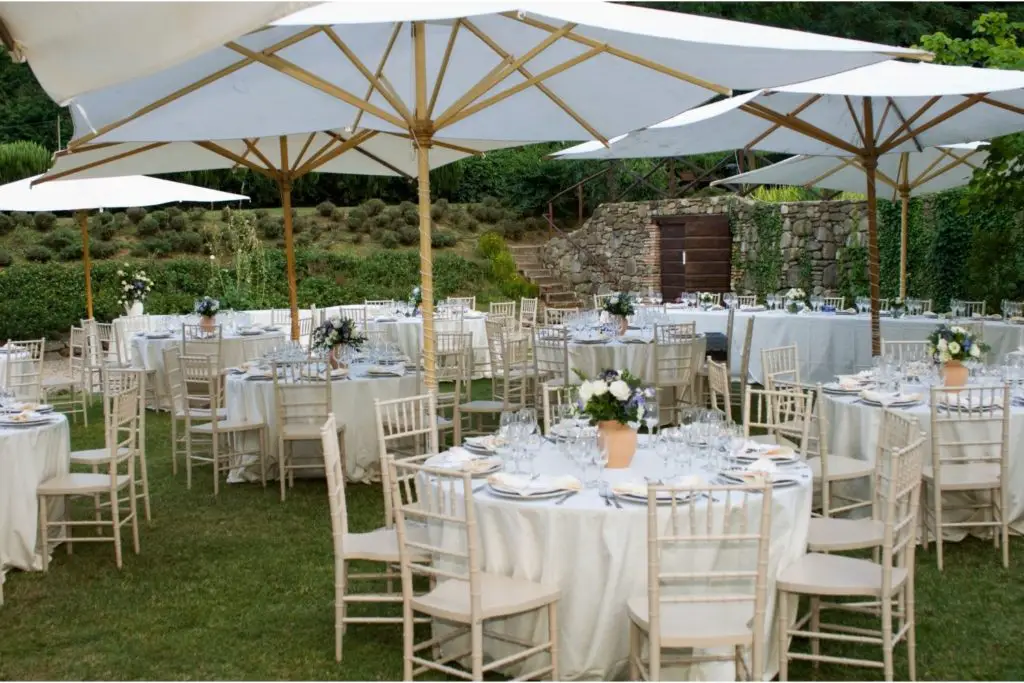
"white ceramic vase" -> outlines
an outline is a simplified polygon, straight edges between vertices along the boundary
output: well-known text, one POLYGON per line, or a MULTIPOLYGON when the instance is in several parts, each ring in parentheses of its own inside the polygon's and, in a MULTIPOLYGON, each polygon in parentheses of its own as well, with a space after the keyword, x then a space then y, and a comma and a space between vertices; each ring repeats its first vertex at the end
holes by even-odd
POLYGON ((142 301, 137 301, 130 305, 125 304, 125 308, 127 316, 140 316, 144 314, 144 307, 142 301))

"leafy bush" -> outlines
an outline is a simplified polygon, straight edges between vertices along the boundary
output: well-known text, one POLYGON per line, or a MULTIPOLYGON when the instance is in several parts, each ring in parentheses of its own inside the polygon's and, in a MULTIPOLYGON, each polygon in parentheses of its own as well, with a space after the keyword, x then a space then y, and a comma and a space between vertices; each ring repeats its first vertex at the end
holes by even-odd
POLYGON ((392 229, 397 227, 392 220, 392 216, 387 213, 380 213, 373 217, 372 220, 374 227, 379 230, 382 229, 392 229))
POLYGON ((144 253, 155 256, 162 256, 170 254, 174 251, 174 245, 171 239, 165 236, 158 236, 148 238, 139 245, 144 253))
POLYGON ((41 244, 54 251, 59 251, 80 241, 80 237, 77 232, 69 228, 61 228, 48 234, 41 240, 41 244))
POLYGON ((456 245, 458 240, 455 234, 448 231, 436 230, 432 232, 431 238, 432 248, 440 248, 453 247, 456 245))
POLYGON ((186 253, 197 254, 203 251, 204 242, 203 238, 199 233, 191 231, 187 231, 179 234, 177 247, 179 251, 186 253))
POLYGON ((105 211, 97 213, 94 217, 97 223, 105 225, 114 222, 114 214, 105 211))
POLYGON ((507 240, 518 241, 522 239, 525 233, 525 227, 522 222, 508 219, 504 219, 499 223, 498 228, 507 240))
POLYGON ((35 228, 42 233, 50 230, 56 225, 57 219, 56 215, 50 212, 39 212, 34 215, 33 220, 35 228))
POLYGON ((365 212, 367 216, 373 217, 383 212, 387 205, 385 202, 378 198, 372 198, 363 203, 361 207, 365 212))
POLYGON ((91 240, 89 247, 91 257, 95 259, 107 259, 112 257, 118 252, 118 246, 115 242, 100 240, 91 240))
POLYGON ((409 201, 404 201, 399 204, 398 208, 403 221, 411 225, 418 225, 419 221, 419 210, 417 205, 409 201))
POLYGON ((43 173, 49 168, 51 159, 49 151, 41 145, 33 141, 20 140, 13 142, 0 144, 0 184, 13 182, 43 173))
POLYGON ((82 251, 80 247, 73 245, 69 245, 59 250, 58 256, 61 261, 67 262, 71 262, 79 260, 82 258, 82 251))
POLYGON ((311 229, 313 223, 310 217, 303 216, 301 217, 293 218, 292 223, 292 229, 293 235, 297 235, 306 232, 311 229))
POLYGON ((25 250, 25 258, 31 262, 40 263, 45 263, 51 261, 53 258, 53 252, 47 247, 40 245, 32 245, 25 250))
POLYGON ((32 215, 26 212, 17 211, 12 213, 11 216, 16 226, 22 226, 29 227, 32 225, 33 221, 32 215))
POLYGON ((103 222, 99 216, 110 216, 110 214, 99 214, 90 220, 89 229, 90 238, 102 240, 109 240, 116 234, 118 227, 112 217, 107 222, 103 222))
POLYGON ((321 216, 326 218, 330 218, 335 210, 336 206, 332 202, 328 201, 324 201, 317 205, 316 212, 321 216))
POLYGON ((260 219, 257 226, 263 237, 270 240, 279 239, 283 234, 283 218, 268 215, 260 219))
POLYGON ((154 236, 160 232, 160 226, 157 220, 151 216, 146 216, 137 223, 137 231, 139 236, 154 236))
POLYGON ((380 234, 379 239, 381 246, 387 249, 396 249, 399 245, 399 235, 394 231, 389 230, 380 234))
POLYGON ((419 243, 419 230, 415 227, 406 225, 401 227, 398 231, 399 240, 402 245, 409 246, 415 245, 419 243))
POLYGON ((142 207, 130 207, 124 212, 132 223, 137 225, 141 220, 147 216, 147 210, 142 207))
POLYGON ((363 231, 367 223, 368 216, 365 210, 361 208, 356 208, 348 212, 346 220, 351 230, 358 232, 363 231))
POLYGON ((480 256, 489 260, 493 259, 497 254, 507 251, 507 246, 505 240, 499 233, 492 231, 487 231, 478 238, 477 251, 480 256))
POLYGON ((365 235, 362 233, 356 233, 352 235, 352 243, 357 245, 363 243, 365 235))
POLYGON ((200 207, 194 207, 189 210, 188 214, 190 222, 202 222, 205 218, 205 210, 200 207))
POLYGON ((7 234, 13 230, 15 226, 15 222, 14 219, 0 212, 0 235, 4 235, 7 234))
POLYGON ((12 265, 13 260, 13 256, 8 251, 4 250, 0 250, 0 267, 4 267, 12 265))
POLYGON ((180 232, 187 230, 189 224, 187 218, 183 215, 179 215, 175 216, 172 216, 169 221, 169 227, 173 230, 180 232))
POLYGON ((346 213, 344 209, 339 208, 335 208, 331 215, 331 219, 337 223, 344 225, 346 220, 346 213))
POLYGON ((230 207, 226 206, 221 209, 221 220, 226 223, 230 221, 232 211, 230 207))
POLYGON ((448 215, 449 208, 449 204, 448 200, 444 198, 439 198, 431 207, 431 216, 433 220, 440 221, 448 215))
POLYGON ((157 210, 149 213, 149 218, 155 220, 161 230, 167 227, 169 222, 169 214, 164 210, 157 210))
POLYGON ((478 231, 479 227, 479 222, 474 218, 467 218, 464 227, 468 232, 474 233, 478 231))

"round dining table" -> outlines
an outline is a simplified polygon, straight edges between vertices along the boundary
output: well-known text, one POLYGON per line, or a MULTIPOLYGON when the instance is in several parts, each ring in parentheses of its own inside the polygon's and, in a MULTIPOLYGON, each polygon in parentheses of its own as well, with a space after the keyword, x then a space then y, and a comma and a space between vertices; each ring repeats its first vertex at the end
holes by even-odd
MULTIPOLYGON (((755 383, 762 383, 761 350, 796 344, 798 348, 801 381, 811 383, 827 383, 840 374, 850 374, 872 366, 870 318, 868 314, 818 313, 807 312, 792 314, 782 311, 766 311, 763 306, 741 308, 735 312, 733 333, 730 342, 730 356, 739 359, 742 355, 747 321, 755 316, 749 367, 750 377, 755 383)), ((940 324, 947 321, 925 316, 905 316, 895 319, 884 315, 879 323, 882 339, 892 341, 922 341, 940 324)), ((973 319, 967 322, 982 323, 984 341, 991 346, 990 356, 994 359, 1000 358, 1024 345, 1024 325, 986 319, 973 319)), ((694 322, 698 333, 727 332, 728 310, 702 310, 668 305, 665 310, 671 322, 694 322)))
MULTIPOLYGON (((347 378, 333 380, 331 386, 333 412, 339 425, 345 425, 345 472, 350 481, 367 482, 378 480, 380 475, 380 454, 376 428, 375 400, 385 401, 421 394, 419 374, 399 366, 391 366, 395 374, 390 376, 372 376, 366 373, 371 366, 367 364, 352 364, 347 378)), ((270 451, 268 462, 277 462, 277 420, 273 379, 254 378, 251 374, 232 374, 227 377, 225 396, 228 419, 244 421, 266 421, 269 429, 268 447, 270 451)), ((320 442, 296 442, 292 448, 296 465, 323 462, 320 442)), ((229 472, 228 482, 259 481, 259 472, 250 466, 255 462, 255 457, 248 457, 229 472)), ((312 380, 309 384, 311 392, 322 391, 322 383, 312 380)), ((247 447, 256 447, 255 436, 249 436, 255 441, 247 447)))
MULTIPOLYGON (((571 339, 569 343, 569 357, 570 369, 579 371, 589 378, 594 378, 606 369, 627 370, 636 377, 650 381, 655 377, 654 358, 654 348, 650 338, 631 333, 621 337, 595 342, 571 339)), ((703 364, 706 353, 707 341, 705 337, 699 335, 693 339, 692 358, 691 366, 694 376, 703 364)), ((548 354, 550 349, 542 349, 539 353, 548 354)), ((551 361, 557 361, 557 357, 545 356, 551 361)))
MULTIPOLYGON (((617 680, 626 675, 629 650, 627 600, 647 594, 647 507, 644 503, 616 502, 601 496, 599 488, 588 488, 566 499, 516 499, 496 496, 482 482, 472 490, 480 545, 481 571, 499 575, 526 579, 558 587, 561 591, 558 612, 560 676, 565 680, 617 680)), ((772 500, 772 525, 768 569, 767 647, 770 676, 777 671, 777 645, 772 633, 774 622, 774 576, 805 552, 812 497, 812 481, 809 468, 801 463, 791 471, 798 474, 796 486, 775 489, 772 500)), ((646 477, 664 477, 664 466, 641 438, 641 446, 628 469, 604 471, 603 478, 611 486, 621 482, 644 482, 646 477)), ((521 640, 536 641, 545 636, 546 616, 534 612, 487 626, 521 640)), ((546 443, 534 461, 537 473, 551 477, 578 476, 579 471, 554 444, 546 443)), ((690 671, 671 671, 668 680, 736 680, 732 662, 696 664, 690 671)), ((505 641, 484 637, 484 659, 498 659, 517 651, 505 641)), ((726 562, 727 553, 717 546, 708 550, 711 562, 726 562)), ((712 481, 717 474, 696 465, 688 472, 712 481)), ((530 669, 520 667, 502 672, 513 677, 530 669)), ((444 453, 426 464, 444 463, 444 453)), ((681 505, 676 514, 688 515, 687 505, 681 505)), ((727 505, 721 498, 709 504, 727 505)), ((661 508, 667 519, 670 509, 661 508)))
MULTIPOLYGON (((883 410, 880 406, 867 404, 856 395, 835 395, 823 393, 822 408, 826 411, 829 427, 830 452, 871 462, 875 461, 878 435, 883 410)), ((1017 533, 1024 533, 1024 453, 1019 446, 1024 440, 1024 406, 1015 401, 1011 407, 1008 485, 1010 490, 1008 516, 1011 521, 1011 528, 1017 533)), ((932 426, 928 387, 908 383, 903 386, 903 394, 919 394, 922 400, 919 404, 907 407, 895 407, 890 409, 915 417, 926 436, 925 447, 925 464, 930 467, 932 460, 932 426)), ((967 425, 957 427, 964 430, 959 437, 965 440, 994 440, 1000 438, 998 425, 991 423, 982 425, 970 425, 971 430, 985 430, 984 434, 967 433, 967 425)), ((943 538, 955 541, 962 540, 968 533, 962 529, 944 529, 943 538)), ((946 493, 943 498, 961 504, 974 494, 946 493)), ((969 521, 972 517, 946 512, 943 520, 952 522, 969 521)), ((990 530, 981 529, 981 535, 991 534, 990 530)))
MULTIPOLYGON (((25 571, 42 570, 42 552, 49 551, 40 546, 36 489, 44 480, 70 472, 70 439, 68 422, 65 414, 53 413, 46 424, 38 426, 0 426, 0 584, 6 568, 13 567, 25 571)), ((55 520, 63 518, 64 503, 60 497, 49 497, 48 517, 55 520)))

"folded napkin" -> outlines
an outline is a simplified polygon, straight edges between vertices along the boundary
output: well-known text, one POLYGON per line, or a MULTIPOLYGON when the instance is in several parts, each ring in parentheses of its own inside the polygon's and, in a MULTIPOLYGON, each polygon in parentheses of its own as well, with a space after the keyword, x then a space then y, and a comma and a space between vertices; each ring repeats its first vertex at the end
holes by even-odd
POLYGON ((520 475, 505 473, 497 473, 488 477, 488 483, 497 485, 505 489, 511 490, 525 497, 534 493, 554 490, 577 491, 582 488, 581 482, 576 478, 568 475, 556 477, 541 477, 533 479, 525 475, 520 475))
POLYGON ((501 464, 500 459, 475 455, 459 447, 454 447, 439 460, 438 467, 456 469, 474 474, 478 474, 491 471, 501 464))
POLYGON ((476 311, 467 311, 463 316, 464 318, 473 319, 477 319, 485 317, 484 313, 476 311))
POLYGON ((999 314, 991 314, 987 316, 986 315, 985 319, 994 321, 998 321, 1002 320, 1002 316, 999 314))
POLYGON ((767 310, 764 305, 748 305, 746 306, 741 306, 740 309, 743 312, 759 312, 767 310))
POLYGON ((383 375, 399 377, 403 377, 405 373, 405 369, 404 365, 374 365, 367 369, 367 374, 376 375, 383 375))
POLYGON ((322 379, 328 379, 326 378, 337 379, 346 377, 350 374, 347 368, 337 368, 335 369, 325 370, 319 373, 318 377, 322 379))
POLYGON ((714 305, 709 308, 709 310, 714 311, 722 311, 726 309, 721 305, 714 305))
POLYGON ((860 398, 873 403, 878 403, 883 406, 887 406, 896 403, 905 403, 922 400, 921 394, 900 394, 886 393, 869 390, 865 390, 860 393, 860 398))
POLYGON ((1024 323, 1024 317, 1018 316, 1014 316, 1009 318, 1009 322, 1020 324, 1024 323))
POLYGON ((7 418, 8 421, 17 423, 24 422, 34 421, 38 419, 42 419, 46 417, 33 411, 28 410, 24 410, 21 412, 7 418))
POLYGON ((750 441, 744 447, 743 452, 752 455, 757 455, 760 459, 769 458, 788 459, 793 456, 793 451, 790 447, 774 444, 766 444, 750 441))
POLYGON ((857 314, 858 312, 856 308, 854 307, 851 307, 844 309, 845 314, 846 313, 853 314, 857 314))
POLYGON ((506 444, 506 440, 498 435, 487 435, 485 436, 467 437, 464 442, 475 447, 491 451, 494 451, 506 444))
POLYGON ((923 313, 922 314, 923 317, 932 318, 937 318, 938 314, 933 311, 927 311, 923 313))
POLYGON ((942 393, 937 400, 938 405, 953 409, 970 410, 978 410, 998 408, 1002 408, 1002 401, 997 397, 993 395, 985 396, 973 396, 967 393, 966 395, 951 391, 942 393))
POLYGON ((650 340, 644 337, 637 335, 632 335, 628 334, 619 338, 620 343, 637 344, 647 344, 650 340))
POLYGON ((978 320, 983 319, 983 316, 979 313, 973 313, 971 316, 972 319, 976 319, 978 320))
POLYGON ((777 466, 775 462, 769 458, 762 457, 746 466, 746 472, 753 472, 769 474, 777 472, 777 466))

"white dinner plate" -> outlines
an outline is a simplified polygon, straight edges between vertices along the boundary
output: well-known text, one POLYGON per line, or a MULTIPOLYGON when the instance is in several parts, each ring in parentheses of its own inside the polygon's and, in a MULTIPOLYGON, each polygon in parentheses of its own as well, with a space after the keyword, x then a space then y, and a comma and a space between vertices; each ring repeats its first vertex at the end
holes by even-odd
POLYGON ((529 492, 525 495, 517 490, 503 487, 499 485, 488 483, 486 488, 494 495, 505 498, 519 500, 535 500, 548 499, 562 496, 570 491, 560 487, 556 487, 549 489, 541 489, 529 492))
MULTIPOLYGON (((801 478, 796 476, 776 472, 770 474, 773 488, 784 488, 797 485, 801 478)), ((723 480, 733 484, 745 484, 750 483, 736 473, 728 472, 720 472, 719 475, 723 480)))
POLYGON ((853 396, 858 395, 867 387, 861 386, 849 389, 843 388, 839 383, 831 382, 826 384, 822 385, 822 391, 827 394, 843 396, 853 396))
POLYGON ((50 417, 41 417, 29 420, 21 421, 14 421, 11 416, 0 417, 0 426, 5 427, 33 427, 48 424, 52 421, 50 417))
POLYGON ((902 408, 918 406, 922 404, 922 399, 913 399, 897 401, 893 401, 885 403, 880 402, 861 397, 859 400, 866 405, 875 407, 892 408, 902 408))
MULTIPOLYGON (((647 504, 648 500, 647 494, 642 494, 630 492, 616 492, 614 485, 610 489, 613 495, 618 498, 627 501, 636 503, 647 504)), ((670 504, 674 495, 668 490, 658 491, 657 498, 657 504, 661 505, 670 504)), ((674 496, 678 502, 688 502, 693 496, 692 492, 685 494, 680 492, 674 496)))
POLYGON ((173 333, 167 332, 163 333, 147 333, 146 336, 147 339, 156 340, 167 339, 171 338, 172 334, 173 333))
POLYGON ((247 330, 240 331, 237 333, 241 336, 257 336, 263 334, 263 330, 257 329, 251 329, 247 330))
POLYGON ((30 411, 39 414, 44 414, 53 412, 54 408, 52 405, 46 404, 24 403, 18 403, 4 409, 0 412, 7 413, 20 413, 24 411, 30 411))

